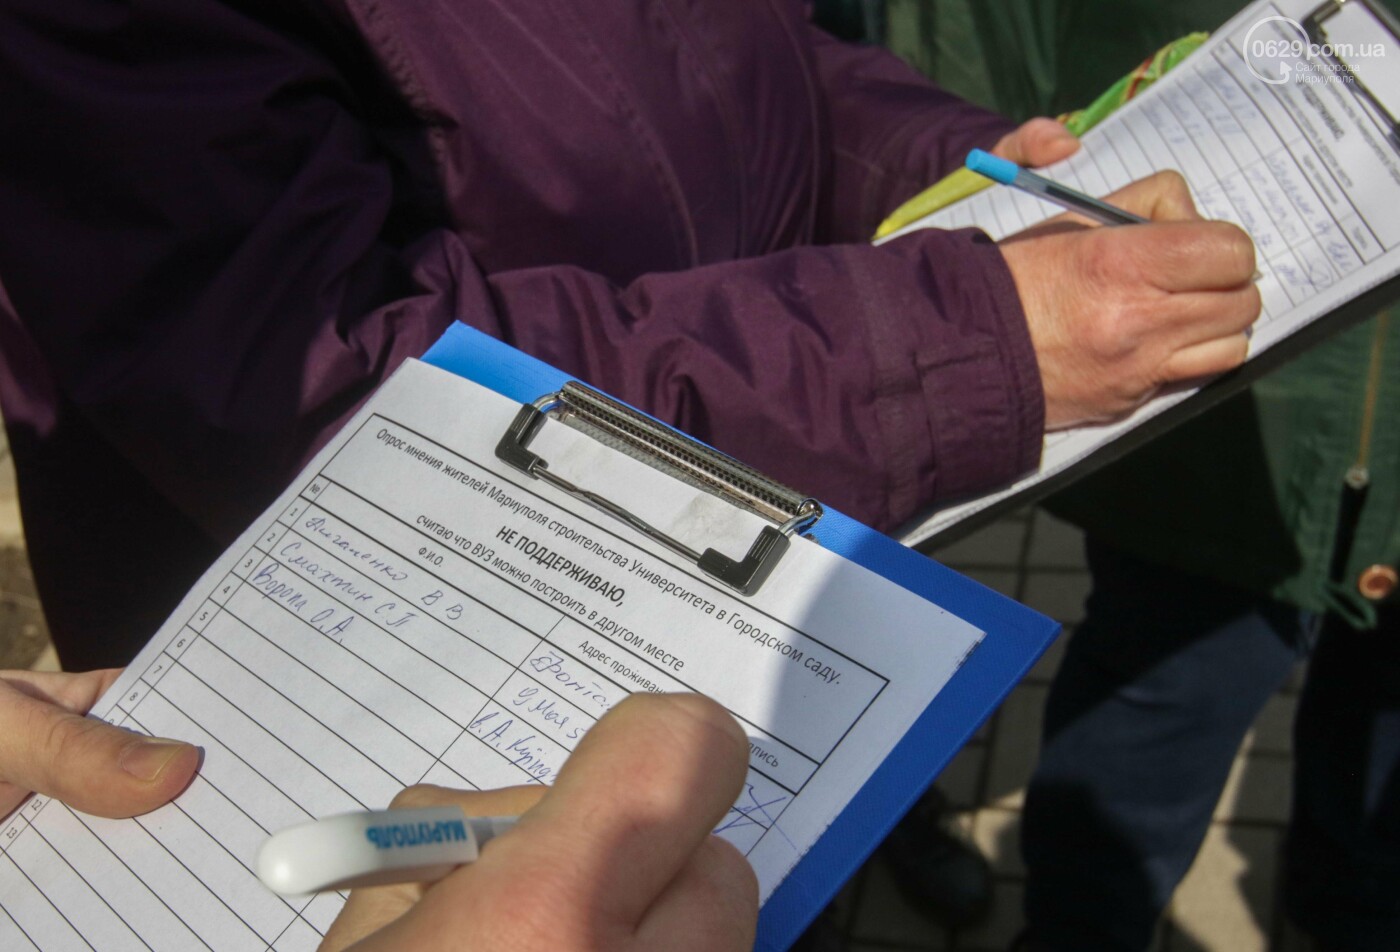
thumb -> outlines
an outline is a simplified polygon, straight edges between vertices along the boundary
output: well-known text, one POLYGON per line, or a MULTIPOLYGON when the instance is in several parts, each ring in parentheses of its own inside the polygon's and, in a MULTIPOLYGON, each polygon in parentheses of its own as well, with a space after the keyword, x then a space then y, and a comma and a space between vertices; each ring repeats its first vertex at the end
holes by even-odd
POLYGON ((113 818, 129 817, 151 811, 172 799, 190 783, 199 765, 200 751, 191 744, 139 735, 78 714, 0 683, 0 816, 10 811, 29 791, 50 795, 81 811, 113 818))
POLYGON ((1198 221, 1202 218, 1196 208, 1185 179, 1177 171, 1167 170, 1157 172, 1135 181, 1107 196, 1106 200, 1125 209, 1155 221, 1198 221))
POLYGON ((1044 116, 1029 120, 1001 139, 991 151, 995 154, 1025 167, 1038 167, 1052 164, 1073 154, 1079 148, 1079 140, 1059 122, 1044 116))

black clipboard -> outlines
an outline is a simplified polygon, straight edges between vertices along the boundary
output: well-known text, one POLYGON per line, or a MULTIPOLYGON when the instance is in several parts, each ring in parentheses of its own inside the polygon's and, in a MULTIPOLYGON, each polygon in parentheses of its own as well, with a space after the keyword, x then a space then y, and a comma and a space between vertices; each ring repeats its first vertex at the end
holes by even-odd
MULTIPOLYGON (((1214 407, 1330 337, 1369 318, 1400 299, 1400 274, 1396 274, 1301 328, 1235 370, 1213 380, 1182 401, 1166 409, 1064 469, 989 504, 913 545, 914 550, 927 554, 968 535, 1008 513, 1033 504, 1152 441, 1164 433, 1214 407)), ((1327 23, 1346 10, 1363 11, 1375 18, 1377 25, 1388 33, 1394 49, 1400 50, 1400 21, 1372 0, 1325 0, 1299 23, 1322 57, 1348 78, 1346 85, 1386 141, 1400 154, 1400 103, 1387 103, 1367 86, 1353 65, 1342 60, 1328 38, 1327 23)), ((910 522, 904 529, 911 532, 940 510, 934 510, 910 522)), ((978 496, 947 501, 940 509, 966 504, 978 496)))

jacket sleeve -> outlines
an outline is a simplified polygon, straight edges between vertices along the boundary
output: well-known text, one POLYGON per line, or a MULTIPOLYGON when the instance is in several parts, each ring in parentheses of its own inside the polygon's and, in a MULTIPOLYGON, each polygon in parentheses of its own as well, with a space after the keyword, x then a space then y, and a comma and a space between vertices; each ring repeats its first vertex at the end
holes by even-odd
MULTIPOLYGON (((624 288, 568 265, 483 275, 459 237, 443 228, 406 229, 394 202, 396 173, 357 116, 357 91, 346 86, 334 55, 299 44, 296 29, 277 29, 193 0, 156 0, 142 7, 165 31, 158 55, 85 41, 78 24, 34 26, 21 14, 0 35, 0 82, 12 92, 0 117, 0 138, 27 147, 0 150, 0 218, 18 227, 0 228, 0 277, 55 386, 161 493, 218 539, 232 539, 400 361, 422 352, 453 319, 464 319, 858 516, 888 528, 934 500, 1005 481, 1036 461, 1042 428, 1039 381, 1014 286, 996 247, 978 232, 928 233, 877 248, 862 245, 810 248, 638 279, 624 288)), ((104 44, 138 14, 102 7, 104 44)))
POLYGON ((889 51, 879 47, 841 42, 812 25, 809 34, 815 70, 830 110, 828 115, 834 146, 822 218, 826 225, 826 237, 833 241, 868 241, 880 222, 899 205, 962 165, 971 148, 988 148, 1016 126, 1011 120, 965 101, 937 87, 889 51))
POLYGON ((879 527, 892 528, 935 501, 991 488, 1031 468, 1038 461, 1043 431, 1043 408, 1038 371, 1012 279, 996 246, 978 230, 914 234, 878 248, 866 245, 809 247, 686 271, 642 277, 626 288, 612 289, 597 277, 565 268, 496 275, 487 284, 498 306, 485 329, 669 421, 785 481, 879 527))

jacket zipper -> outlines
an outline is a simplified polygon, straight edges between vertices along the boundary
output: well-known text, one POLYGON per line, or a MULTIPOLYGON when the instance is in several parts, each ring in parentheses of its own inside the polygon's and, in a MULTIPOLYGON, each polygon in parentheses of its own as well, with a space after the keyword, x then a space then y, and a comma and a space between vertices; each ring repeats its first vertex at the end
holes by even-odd
POLYGON ((1383 367, 1383 350, 1389 322, 1389 312, 1384 312, 1378 316, 1368 373, 1359 443, 1355 459, 1344 475, 1330 575, 1334 582, 1343 582, 1350 557, 1361 512, 1369 486, 1369 461, 1383 367))

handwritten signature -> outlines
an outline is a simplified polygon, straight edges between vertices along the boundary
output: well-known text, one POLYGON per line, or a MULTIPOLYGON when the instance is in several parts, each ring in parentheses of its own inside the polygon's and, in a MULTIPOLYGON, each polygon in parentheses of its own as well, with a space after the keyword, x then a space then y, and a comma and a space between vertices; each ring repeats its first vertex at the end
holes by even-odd
POLYGON ((780 813, 790 797, 784 794, 765 800, 760 800, 752 783, 747 783, 739 799, 730 809, 724 822, 712 832, 718 834, 755 825, 771 828, 776 826, 776 813, 780 813))

